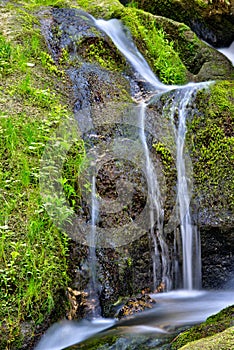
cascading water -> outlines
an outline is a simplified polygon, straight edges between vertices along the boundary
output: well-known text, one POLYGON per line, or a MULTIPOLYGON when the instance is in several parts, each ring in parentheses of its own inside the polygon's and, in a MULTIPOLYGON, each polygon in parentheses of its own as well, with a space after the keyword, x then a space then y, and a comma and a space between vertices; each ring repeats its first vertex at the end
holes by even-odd
POLYGON ((143 146, 145 157, 145 166, 147 179, 148 189, 148 194, 150 202, 150 235, 153 242, 154 251, 152 257, 153 265, 154 289, 159 285, 160 281, 165 291, 170 290, 171 285, 169 263, 168 264, 169 257, 168 248, 164 240, 163 235, 163 229, 164 211, 162 205, 162 201, 159 182, 152 162, 150 156, 145 133, 145 111, 147 106, 143 101, 140 105, 140 110, 139 114, 140 120, 140 138, 143 146), (156 236, 155 233, 155 222, 156 224, 156 236), (159 253, 158 244, 160 247, 160 251, 159 253))
MULTIPOLYGON (((116 18, 108 21, 100 20, 94 20, 96 25, 107 34, 140 75, 150 83, 158 90, 155 94, 158 95, 176 88, 175 96, 173 104, 171 108, 171 118, 174 117, 175 110, 178 110, 179 121, 178 130, 174 129, 176 136, 176 154, 178 206, 183 250, 183 288, 188 289, 199 288, 201 284, 201 264, 200 243, 199 234, 195 225, 192 224, 189 206, 190 202, 188 179, 188 175, 186 171, 186 163, 183 155, 186 130, 186 119, 187 115, 186 108, 189 104, 192 95, 200 88, 204 88, 208 83, 195 84, 191 83, 184 87, 169 86, 165 85, 158 80, 143 57, 139 52, 131 39, 127 37, 120 22, 116 18)), ((140 135, 146 159, 146 171, 148 187, 148 192, 151 204, 150 214, 151 226, 151 236, 154 248, 153 264, 154 286, 155 288, 160 279, 165 290, 169 290, 172 286, 171 279, 170 256, 169 258, 168 248, 163 235, 163 210, 161 200, 160 189, 156 174, 150 157, 145 134, 145 116, 146 104, 141 102, 140 111, 140 135), (154 230, 154 222, 157 222, 156 232, 156 236, 154 230), (159 253, 158 244, 160 247, 160 255, 159 253), (156 210, 156 221, 154 215, 156 210)))
MULTIPOLYGON (((156 308, 128 320, 124 320, 116 324, 117 333, 121 331, 121 326, 130 333, 154 333, 158 338, 160 333, 165 333, 164 326, 176 326, 203 321, 209 315, 220 310, 229 304, 233 304, 233 293, 219 293, 191 291, 194 288, 200 288, 200 254, 199 235, 192 221, 190 209, 190 189, 185 152, 186 121, 191 100, 196 93, 198 89, 205 87, 208 83, 203 84, 189 84, 183 88, 178 87, 173 96, 173 102, 170 108, 170 115, 176 143, 177 191, 178 206, 183 249, 183 287, 191 292, 184 291, 180 292, 156 294, 157 301, 156 308)), ((155 287, 160 279, 166 284, 166 289, 170 289, 170 266, 168 250, 163 234, 163 226, 164 214, 159 183, 149 152, 145 130, 145 119, 147 106, 144 102, 139 105, 140 131, 140 139, 144 150, 146 171, 150 204, 151 237, 154 245, 154 255, 153 259, 154 281, 155 287), (158 247, 160 247, 160 258, 158 247)), ((58 350, 83 341, 105 330, 113 331, 115 320, 104 320, 100 318, 88 323, 84 321, 78 324, 66 321, 52 327, 35 349, 39 350, 58 350)), ((122 25, 116 20, 106 21, 92 19, 96 25, 108 35, 137 71, 161 93, 177 87, 169 87, 163 84, 156 78, 146 62, 133 43, 125 34, 122 25)), ((91 228, 89 240, 90 253, 89 257, 91 274, 90 283, 90 292, 93 296, 98 297, 96 264, 97 260, 96 253, 96 231, 98 208, 95 174, 92 178, 91 215, 91 228)), ((99 316, 99 309, 95 309, 95 315, 99 316)), ((118 348, 123 347, 116 343, 118 348)))
POLYGON ((195 224, 193 224, 190 211, 190 193, 191 189, 189 187, 190 178, 187 169, 185 155, 186 118, 187 118, 192 97, 196 94, 197 90, 207 85, 207 83, 200 84, 188 87, 182 90, 177 90, 175 94, 172 106, 170 106, 170 115, 174 131, 176 146, 176 157, 177 179, 177 198, 179 214, 181 238, 182 238, 183 260, 183 289, 199 289, 201 286, 201 264, 200 241, 199 232, 195 224), (179 118, 177 122, 178 126, 175 125, 175 118, 179 118))
POLYGON ((112 19, 107 21, 100 19, 94 21, 95 25, 107 34, 111 38, 113 42, 120 51, 127 59, 139 74, 148 82, 157 89, 164 91, 167 91, 173 87, 164 85, 154 74, 150 68, 148 64, 136 47, 130 36, 130 33, 128 37, 121 22, 116 19, 112 19))

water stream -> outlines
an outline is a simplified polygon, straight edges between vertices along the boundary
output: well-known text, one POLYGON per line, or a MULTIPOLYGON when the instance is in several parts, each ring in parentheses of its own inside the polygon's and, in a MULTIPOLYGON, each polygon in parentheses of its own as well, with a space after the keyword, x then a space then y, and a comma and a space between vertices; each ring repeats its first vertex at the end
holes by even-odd
POLYGON ((140 137, 144 151, 145 157, 145 166, 147 179, 148 189, 148 193, 150 204, 150 234, 153 244, 153 254, 152 258, 153 264, 153 276, 154 290, 161 282, 164 287, 164 291, 170 290, 171 286, 171 282, 169 270, 169 257, 168 248, 164 240, 163 233, 164 210, 163 209, 162 199, 159 182, 157 176, 153 163, 150 157, 150 153, 148 148, 145 131, 145 115, 147 106, 143 101, 140 105, 140 110, 139 114, 140 120, 140 137), (161 248, 159 253, 158 245, 161 248))
POLYGON ((170 116, 174 131, 176 146, 176 157, 177 179, 177 196, 181 235, 183 252, 183 288, 189 290, 196 289, 200 289, 201 285, 201 263, 200 240, 200 235, 195 223, 192 220, 190 209, 192 174, 191 176, 192 169, 189 170, 188 158, 186 163, 185 145, 186 129, 186 122, 190 109, 190 105, 196 95, 197 90, 205 86, 207 83, 202 83, 186 88, 183 90, 178 89, 175 94, 173 102, 170 108, 170 116), (177 121, 178 126, 174 125, 177 121))
POLYGON ((91 187, 91 228, 89 238, 89 255, 88 260, 89 262, 90 280, 88 288, 89 300, 89 304, 92 312, 91 317, 94 318, 100 317, 101 311, 99 300, 99 284, 97 274, 97 267, 96 244, 97 239, 96 234, 96 227, 98 216, 99 207, 98 202, 96 191, 96 174, 92 174, 91 187))
MULTIPOLYGON (((104 345, 105 350, 120 349, 131 349, 131 341, 135 341, 132 349, 136 349, 140 347, 141 342, 145 342, 149 339, 151 339, 152 348, 149 341, 147 349, 162 349, 162 345, 169 336, 173 336, 174 329, 181 326, 186 325, 193 324, 204 321, 208 316, 217 312, 225 307, 234 303, 234 295, 232 291, 213 292, 180 290, 167 293, 161 293, 154 296, 157 301, 156 306, 152 309, 139 314, 135 314, 134 317, 120 321, 112 319, 105 319, 101 318, 90 321, 84 320, 80 322, 70 321, 62 321, 52 326, 46 334, 42 338, 35 350, 59 350, 67 348, 75 344, 79 344, 90 339, 95 339, 109 335, 118 335, 121 342, 117 340, 115 345, 112 346, 104 345)), ((99 349, 103 349, 103 344, 99 349)))
POLYGON ((231 45, 229 47, 223 48, 218 49, 218 51, 225 55, 232 63, 233 66, 234 64, 234 40, 231 45))
MULTIPOLYGON (((201 285, 201 265, 200 242, 199 233, 196 227, 192 222, 190 211, 190 192, 189 184, 190 180, 184 156, 186 128, 186 119, 188 115, 189 108, 188 107, 192 97, 198 89, 206 87, 209 83, 202 83, 198 84, 192 83, 180 87, 163 85, 154 74, 147 63, 134 44, 131 38, 127 36, 121 23, 116 18, 108 21, 100 20, 95 20, 95 24, 109 36, 117 47, 128 60, 140 75, 153 85, 156 90, 155 95, 177 88, 174 94, 174 99, 171 108, 171 119, 175 118, 175 113, 178 113, 178 131, 173 121, 176 146, 177 185, 178 199, 178 205, 183 251, 183 287, 186 289, 198 289, 201 285)), ((140 107, 140 137, 143 147, 146 160, 145 164, 150 202, 150 217, 151 225, 150 233, 154 248, 153 261, 154 288, 160 280, 166 291, 172 287, 171 276, 170 258, 163 234, 163 209, 159 183, 154 166, 150 158, 150 154, 146 140, 145 131, 145 122, 146 104, 143 102, 140 107), (156 223, 156 230, 153 224, 156 223), (160 254, 158 248, 160 246, 160 254)))
POLYGON ((94 21, 96 26, 106 33, 111 39, 116 46, 125 57, 131 64, 135 69, 146 81, 152 84, 156 89, 168 91, 171 87, 167 86, 161 82, 154 74, 150 68, 148 64, 136 47, 131 37, 129 32, 126 32, 126 30, 120 21, 116 19, 112 19, 108 21, 103 20, 99 19, 94 21))

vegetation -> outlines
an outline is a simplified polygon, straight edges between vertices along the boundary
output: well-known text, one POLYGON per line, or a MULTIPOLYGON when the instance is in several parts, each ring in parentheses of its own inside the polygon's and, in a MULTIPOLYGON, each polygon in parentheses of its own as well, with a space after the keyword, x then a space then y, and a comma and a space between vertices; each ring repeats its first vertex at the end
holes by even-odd
POLYGON ((150 63, 154 71, 162 82, 166 84, 183 84, 187 81, 186 74, 186 69, 179 57, 174 48, 174 42, 168 40, 167 35, 162 28, 158 30, 156 19, 143 11, 135 9, 126 9, 125 13, 121 16, 121 19, 130 30, 138 45, 141 50, 150 63))
POLYGON ((230 0, 194 0, 190 1, 182 0, 132 0, 128 6, 133 6, 153 14, 163 16, 188 25, 201 37, 202 37, 207 41, 215 46, 219 47, 223 45, 228 46, 231 44, 233 35, 233 26, 231 18, 232 15, 231 4, 230 0), (219 24, 222 17, 222 25, 219 24), (213 21, 209 21, 211 17, 213 21))
MULTIPOLYGON (((0 298, 1 302, 0 313, 1 349, 10 348, 20 348, 23 337, 21 326, 25 322, 30 325, 28 337, 32 336, 36 325, 40 325, 51 313, 59 299, 63 295, 69 281, 67 262, 69 239, 65 233, 58 230, 52 223, 46 211, 40 195, 39 183, 40 171, 40 162, 46 143, 50 140, 52 132, 64 119, 68 121, 72 114, 68 106, 69 101, 66 95, 60 93, 56 87, 65 79, 62 68, 55 65, 51 57, 46 51, 45 45, 37 28, 38 22, 35 17, 21 9, 13 8, 10 4, 2 13, 0 31, 4 30, 4 13, 11 21, 16 14, 19 25, 15 28, 12 23, 8 36, 5 32, 0 34, 0 154, 1 158, 0 177, 1 188, 0 197, 1 202, 0 211, 0 269, 1 277, 0 298)), ((78 158, 81 164, 85 156, 83 143, 79 141, 78 158)), ((66 172, 66 176, 71 176, 71 172, 66 172)), ((65 311, 57 309, 58 314, 65 311)))
POLYGON ((153 146, 156 152, 160 157, 163 164, 167 170, 170 170, 172 163, 173 159, 170 151, 163 143, 159 142, 158 142, 154 144, 153 145, 153 146))
POLYGON ((110 46, 104 41, 100 40, 96 40, 95 42, 85 46, 88 46, 83 54, 83 55, 87 60, 94 63, 99 64, 104 68, 113 71, 122 71, 124 67, 125 63, 123 58, 119 55, 118 54, 115 49, 110 46))

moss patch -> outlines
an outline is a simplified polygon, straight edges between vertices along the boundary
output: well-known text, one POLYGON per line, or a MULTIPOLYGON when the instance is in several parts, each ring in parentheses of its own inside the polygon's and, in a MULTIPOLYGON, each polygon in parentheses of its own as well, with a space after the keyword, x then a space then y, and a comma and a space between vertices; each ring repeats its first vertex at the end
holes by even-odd
POLYGON ((234 346, 234 327, 231 327, 224 331, 215 335, 193 342, 190 343, 182 347, 181 350, 198 350, 202 349, 207 350, 221 350, 219 349, 225 350, 229 350, 233 348, 234 346))
POLYGON ((196 113, 188 128, 187 138, 190 149, 191 149, 194 169, 194 177, 196 184, 196 189, 200 200, 205 201, 205 207, 214 209, 222 213, 233 213, 234 207, 234 170, 231 164, 233 164, 234 146, 233 128, 234 124, 234 84, 231 82, 219 82, 210 86, 210 89, 197 92, 196 107, 203 113, 196 113))

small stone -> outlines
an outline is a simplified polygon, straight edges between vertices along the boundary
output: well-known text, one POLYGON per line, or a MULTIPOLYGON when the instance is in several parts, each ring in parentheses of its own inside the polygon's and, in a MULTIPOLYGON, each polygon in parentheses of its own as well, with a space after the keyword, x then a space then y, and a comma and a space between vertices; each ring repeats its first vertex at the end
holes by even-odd
POLYGON ((34 67, 36 65, 33 63, 27 62, 26 65, 28 67, 34 67))

